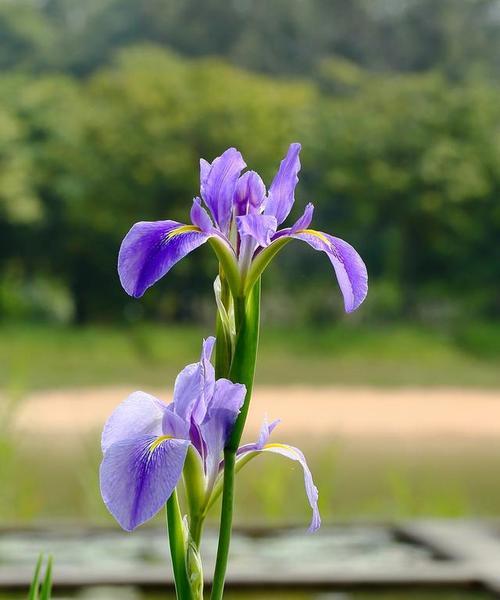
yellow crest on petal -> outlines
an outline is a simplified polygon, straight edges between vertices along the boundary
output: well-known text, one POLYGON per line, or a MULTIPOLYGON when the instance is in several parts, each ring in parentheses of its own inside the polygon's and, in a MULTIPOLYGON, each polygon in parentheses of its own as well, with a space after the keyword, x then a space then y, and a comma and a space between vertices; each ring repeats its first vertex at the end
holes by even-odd
POLYGON ((303 233, 312 235, 316 237, 328 245, 330 245, 331 244, 327 237, 322 233, 315 230, 309 229, 303 229, 295 232, 299 234, 303 233))
POLYGON ((151 443, 148 449, 150 453, 154 452, 163 442, 170 439, 174 439, 173 436, 168 435, 164 435, 159 437, 151 443))
POLYGON ((192 225, 183 225, 179 227, 172 230, 167 234, 165 239, 168 241, 169 240, 181 234, 194 231, 199 232, 201 231, 199 227, 192 225))

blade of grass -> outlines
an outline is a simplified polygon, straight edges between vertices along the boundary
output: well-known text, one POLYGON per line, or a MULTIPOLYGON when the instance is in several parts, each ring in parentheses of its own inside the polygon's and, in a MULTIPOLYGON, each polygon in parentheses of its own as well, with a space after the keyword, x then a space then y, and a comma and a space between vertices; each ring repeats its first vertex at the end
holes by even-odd
POLYGON ((50 600, 51 596, 52 584, 52 556, 49 555, 47 562, 44 580, 42 586, 40 596, 40 600, 50 600))
POLYGON ((35 569, 28 596, 28 600, 39 600, 39 580, 41 567, 43 559, 43 554, 40 554, 37 561, 35 569))

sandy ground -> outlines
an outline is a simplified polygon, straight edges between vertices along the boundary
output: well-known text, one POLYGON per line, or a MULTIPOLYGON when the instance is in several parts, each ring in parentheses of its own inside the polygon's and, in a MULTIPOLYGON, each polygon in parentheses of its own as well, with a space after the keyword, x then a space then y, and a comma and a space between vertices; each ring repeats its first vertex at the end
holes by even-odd
MULTIPOLYGON (((500 390, 464 390, 448 388, 430 389, 385 389, 329 387, 323 388, 301 387, 258 387, 255 391, 248 422, 248 436, 255 435, 266 412, 270 420, 282 418, 281 432, 320 435, 337 434, 351 436, 432 436, 447 435, 470 436, 500 436, 500 390)), ((36 393, 25 399, 16 413, 14 425, 20 431, 54 434, 67 433, 80 434, 99 429, 114 408, 131 390, 117 387, 113 388, 67 390, 36 393)), ((171 394, 155 390, 147 390, 168 403, 171 394)))

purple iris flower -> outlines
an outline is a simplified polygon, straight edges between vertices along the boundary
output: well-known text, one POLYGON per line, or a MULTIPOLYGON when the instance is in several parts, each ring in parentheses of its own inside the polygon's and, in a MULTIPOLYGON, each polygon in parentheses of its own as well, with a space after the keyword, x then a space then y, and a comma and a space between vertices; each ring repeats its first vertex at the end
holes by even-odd
MULTIPOLYGON (((102 435, 103 458, 100 470, 101 494, 108 509, 125 530, 131 531, 154 516, 165 504, 181 479, 188 452, 195 453, 204 481, 206 507, 217 493, 217 485, 221 480, 222 452, 245 398, 246 388, 241 384, 235 384, 226 379, 215 379, 214 367, 210 361, 215 338, 204 340, 200 361, 184 368, 176 379, 172 403, 167 405, 145 392, 135 392, 117 407, 106 423, 102 435)), ((310 529, 317 529, 320 523, 317 505, 317 491, 302 453, 297 449, 279 444, 268 444, 267 439, 275 424, 269 427, 265 424, 258 443, 240 447, 238 460, 243 462, 262 452, 274 452, 300 462, 305 472, 306 490, 315 515, 310 529)))
POLYGON ((345 241, 322 232, 310 229, 314 208, 312 204, 307 205, 303 214, 292 226, 278 229, 288 216, 294 204, 294 194, 300 168, 299 154, 301 147, 299 143, 292 143, 267 192, 260 175, 253 171, 242 172, 246 165, 239 151, 231 147, 211 163, 202 159, 200 163, 201 177, 200 191, 202 200, 196 196, 191 211, 191 225, 170 220, 136 223, 125 236, 119 254, 118 269, 122 286, 131 296, 140 297, 151 286, 162 277, 182 258, 207 241, 211 241, 218 256, 225 255, 226 263, 237 275, 231 279, 238 294, 244 294, 253 284, 273 257, 288 240, 295 239, 306 241, 312 248, 326 253, 333 267, 343 296, 346 311, 351 312, 361 304, 367 293, 367 273, 365 265, 356 250, 345 241))

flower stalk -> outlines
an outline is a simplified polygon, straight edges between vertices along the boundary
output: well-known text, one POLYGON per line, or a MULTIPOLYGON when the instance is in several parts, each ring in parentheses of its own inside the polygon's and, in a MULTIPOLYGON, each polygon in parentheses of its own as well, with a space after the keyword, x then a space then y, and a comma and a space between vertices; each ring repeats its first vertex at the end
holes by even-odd
POLYGON ((252 393, 258 345, 260 324, 260 305, 261 287, 259 279, 247 299, 242 295, 235 300, 236 343, 229 373, 230 381, 244 384, 247 390, 244 403, 238 416, 224 451, 224 470, 219 538, 216 562, 212 587, 211 600, 221 600, 223 596, 231 536, 233 515, 236 455, 241 439, 248 413, 252 393))

